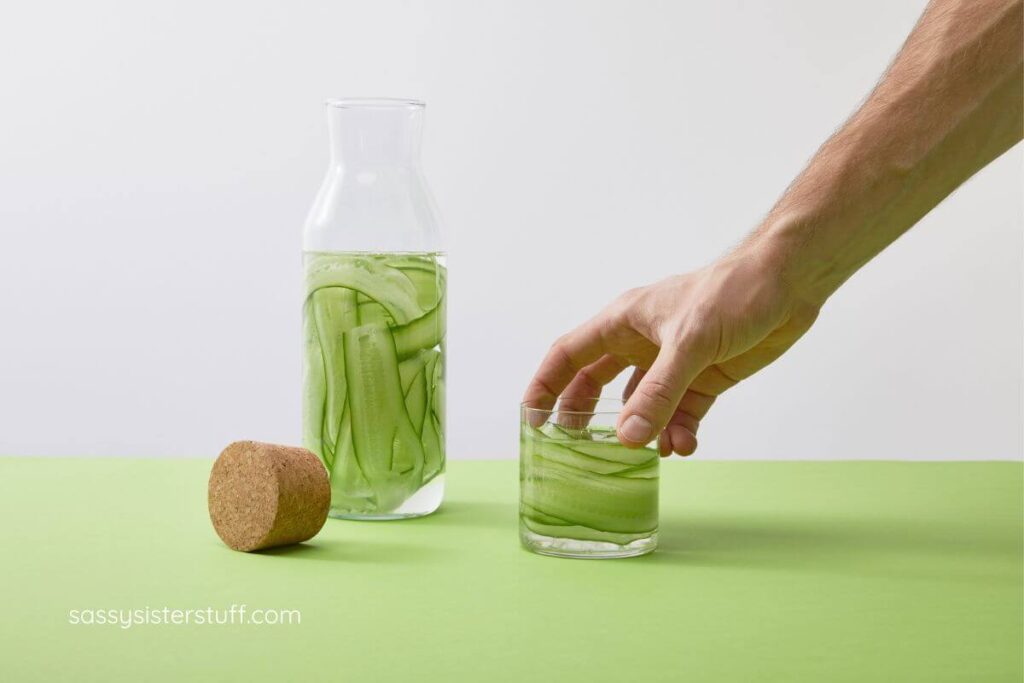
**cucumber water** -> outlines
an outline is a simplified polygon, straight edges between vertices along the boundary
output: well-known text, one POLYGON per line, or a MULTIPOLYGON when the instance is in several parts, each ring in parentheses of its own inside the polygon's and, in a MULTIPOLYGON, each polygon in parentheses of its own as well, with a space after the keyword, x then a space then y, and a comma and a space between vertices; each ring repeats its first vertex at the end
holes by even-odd
POLYGON ((440 503, 445 462, 444 417, 446 271, 441 253, 308 253, 304 256, 306 291, 304 310, 305 363, 304 402, 304 446, 319 456, 330 474, 333 516, 363 518, 393 518, 428 514, 440 503))
POLYGON ((610 557, 640 554, 654 550, 658 521, 658 453, 652 448, 629 449, 618 442, 613 428, 596 427, 571 429, 550 422, 537 429, 525 422, 521 426, 520 477, 521 481, 520 531, 523 542, 529 549, 546 554, 582 557, 610 557))

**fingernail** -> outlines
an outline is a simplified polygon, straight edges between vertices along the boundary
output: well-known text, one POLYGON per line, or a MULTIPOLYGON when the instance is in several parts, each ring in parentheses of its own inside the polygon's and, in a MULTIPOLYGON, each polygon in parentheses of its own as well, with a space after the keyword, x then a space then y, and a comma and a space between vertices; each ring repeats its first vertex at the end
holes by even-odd
POLYGON ((646 419, 639 415, 631 415, 624 422, 620 430, 621 434, 628 440, 635 443, 646 444, 651 438, 653 428, 651 423, 646 419))

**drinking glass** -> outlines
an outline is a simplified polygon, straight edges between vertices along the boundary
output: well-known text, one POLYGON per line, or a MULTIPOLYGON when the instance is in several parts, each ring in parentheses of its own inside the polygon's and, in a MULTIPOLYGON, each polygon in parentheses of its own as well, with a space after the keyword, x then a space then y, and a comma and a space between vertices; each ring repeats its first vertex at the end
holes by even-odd
POLYGON ((540 554, 576 558, 618 558, 647 554, 657 546, 658 516, 659 456, 655 443, 641 448, 628 448, 618 441, 615 428, 623 403, 620 399, 561 400, 550 411, 522 404, 520 426, 520 540, 527 549, 540 554))

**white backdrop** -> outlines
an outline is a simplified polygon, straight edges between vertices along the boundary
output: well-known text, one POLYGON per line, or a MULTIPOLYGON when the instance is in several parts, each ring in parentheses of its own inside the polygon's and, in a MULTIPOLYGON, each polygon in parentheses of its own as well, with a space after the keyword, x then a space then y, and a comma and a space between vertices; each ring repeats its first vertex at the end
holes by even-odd
MULTIPOLYGON (((702 265, 723 252, 753 226, 818 145, 865 95, 915 21, 924 0, 724 2, 252 2, 22 2, 4 9, 0 30, 0 454, 210 456, 238 437, 294 443, 300 432, 300 231, 326 164, 326 130, 321 101, 330 96, 410 96, 428 101, 424 164, 450 232, 449 447, 453 458, 512 458, 517 449, 516 403, 537 362, 554 337, 586 318, 622 289, 702 265)), ((1019 147, 986 169, 856 277, 830 301, 815 328, 785 358, 720 399, 701 430, 702 458, 1019 458, 1022 450, 1022 159, 1019 147)))

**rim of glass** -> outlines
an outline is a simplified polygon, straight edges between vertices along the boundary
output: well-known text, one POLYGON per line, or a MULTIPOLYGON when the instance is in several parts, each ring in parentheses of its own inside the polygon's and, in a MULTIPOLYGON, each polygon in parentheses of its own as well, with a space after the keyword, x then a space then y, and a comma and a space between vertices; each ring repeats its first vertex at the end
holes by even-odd
POLYGON ((593 410, 569 410, 561 407, 564 398, 559 397, 552 408, 541 408, 529 405, 525 402, 521 403, 520 408, 524 414, 533 414, 550 415, 554 414, 595 416, 600 415, 618 415, 626 402, 624 399, 611 397, 575 397, 568 399, 574 402, 595 401, 595 406, 593 410))
POLYGON ((362 108, 369 109, 423 109, 426 105, 424 101, 408 98, 372 97, 346 97, 344 98, 333 98, 325 101, 326 106, 330 107, 346 109, 362 108))

